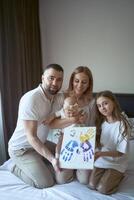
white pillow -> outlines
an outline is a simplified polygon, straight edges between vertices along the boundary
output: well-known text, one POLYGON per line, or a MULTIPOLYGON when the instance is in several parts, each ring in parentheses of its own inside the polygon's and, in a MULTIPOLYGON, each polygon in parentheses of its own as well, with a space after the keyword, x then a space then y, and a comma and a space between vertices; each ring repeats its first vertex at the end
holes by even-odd
POLYGON ((130 139, 132 140, 129 140, 129 148, 128 161, 128 166, 127 170, 134 170, 134 154, 133 156, 134 152, 134 139, 130 139))
POLYGON ((127 119, 130 125, 130 138, 134 138, 134 118, 129 118, 124 111, 122 113, 126 119, 126 121, 127 119))

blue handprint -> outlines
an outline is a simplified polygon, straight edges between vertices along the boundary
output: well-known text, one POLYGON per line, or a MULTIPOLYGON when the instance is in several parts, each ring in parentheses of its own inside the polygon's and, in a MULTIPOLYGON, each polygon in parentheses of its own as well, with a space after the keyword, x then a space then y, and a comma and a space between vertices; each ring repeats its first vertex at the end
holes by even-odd
POLYGON ((78 143, 74 140, 70 140, 72 141, 69 141, 65 147, 61 152, 62 158, 64 161, 70 161, 73 155, 75 148, 78 147, 78 143))
POLYGON ((91 159, 92 159, 93 153, 94 155, 93 149, 91 143, 87 140, 83 142, 82 142, 80 146, 82 148, 83 156, 83 160, 87 162, 91 159))

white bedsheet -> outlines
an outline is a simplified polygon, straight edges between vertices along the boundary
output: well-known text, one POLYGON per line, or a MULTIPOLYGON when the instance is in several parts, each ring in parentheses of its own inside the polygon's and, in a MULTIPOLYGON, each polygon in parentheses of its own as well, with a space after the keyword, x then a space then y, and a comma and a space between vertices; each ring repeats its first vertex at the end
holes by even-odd
POLYGON ((121 184, 118 192, 112 195, 105 195, 101 194, 96 191, 91 190, 84 185, 82 185, 76 181, 74 181, 68 184, 58 185, 56 185, 50 188, 44 189, 37 189, 30 186, 24 183, 9 171, 7 167, 7 164, 4 164, 4 165, 0 167, 0 200, 10 200, 8 199, 15 200, 134 200, 134 170, 128 172, 121 184))

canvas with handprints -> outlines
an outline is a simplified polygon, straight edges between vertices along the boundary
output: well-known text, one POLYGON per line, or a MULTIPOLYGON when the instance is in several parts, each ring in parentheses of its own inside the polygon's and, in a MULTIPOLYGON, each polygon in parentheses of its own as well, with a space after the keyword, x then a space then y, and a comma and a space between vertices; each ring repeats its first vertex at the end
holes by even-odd
POLYGON ((59 161, 60 165, 61 168, 80 169, 93 169, 94 159, 95 145, 96 131, 96 127, 70 127, 65 129, 63 139, 61 148, 59 161))

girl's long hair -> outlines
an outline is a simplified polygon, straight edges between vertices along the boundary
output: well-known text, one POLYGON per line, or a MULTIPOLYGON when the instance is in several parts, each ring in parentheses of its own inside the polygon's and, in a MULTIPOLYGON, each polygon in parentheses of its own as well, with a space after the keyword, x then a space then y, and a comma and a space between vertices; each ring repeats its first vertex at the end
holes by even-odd
POLYGON ((122 131, 124 132, 121 132, 122 136, 122 138, 126 138, 124 137, 129 136, 129 131, 130 125, 128 121, 122 112, 120 105, 115 95, 110 91, 106 90, 107 91, 102 91, 98 93, 97 94, 95 98, 96 112, 96 119, 95 121, 97 133, 96 140, 98 145, 100 145, 101 128, 102 123, 106 120, 106 117, 101 114, 98 109, 97 104, 97 99, 100 97, 105 97, 111 100, 112 101, 114 106, 112 114, 113 119, 117 120, 115 121, 120 121, 120 130, 121 130, 122 124, 123 123, 124 130, 122 131))

